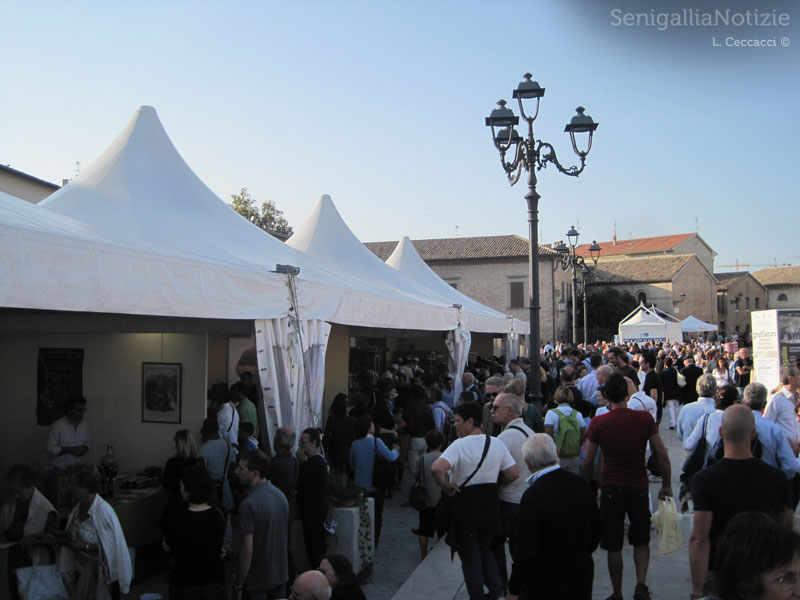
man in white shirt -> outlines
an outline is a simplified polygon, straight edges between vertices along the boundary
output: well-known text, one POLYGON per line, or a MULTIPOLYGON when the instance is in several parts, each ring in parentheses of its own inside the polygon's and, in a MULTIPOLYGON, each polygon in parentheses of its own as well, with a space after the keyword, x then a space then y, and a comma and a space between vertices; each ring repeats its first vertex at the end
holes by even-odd
POLYGON ((763 417, 777 424, 784 430, 791 443, 796 447, 797 434, 796 429, 797 416, 796 412, 797 398, 797 389, 800 384, 800 373, 795 364, 781 369, 781 389, 771 397, 764 412, 763 417))
POLYGON ((694 429, 697 422, 701 419, 704 414, 714 412, 715 408, 715 402, 714 398, 717 388, 716 380, 712 374, 704 374, 697 379, 696 389, 698 396, 698 400, 685 405, 681 408, 678 419, 677 432, 678 439, 682 442, 689 436, 694 429))
POLYGON ((83 420, 87 405, 87 400, 78 394, 67 399, 64 404, 65 415, 52 423, 48 436, 46 448, 50 457, 52 466, 60 468, 86 463, 85 456, 89 450, 92 440, 88 425, 83 420))
POLYGON ((491 600, 504 598, 503 587, 498 571, 497 563, 491 550, 491 542, 499 522, 496 483, 507 484, 514 482, 519 474, 515 461, 501 441, 484 435, 481 427, 482 409, 476 402, 463 402, 456 407, 454 425, 459 436, 432 465, 431 470, 434 480, 442 489, 442 494, 455 497, 446 542, 458 552, 461 561, 466 587, 470 600, 481 600, 485 598, 483 589, 484 583, 488 587, 491 600), (480 459, 486 449, 485 460, 480 459))
POLYGON ((498 495, 502 525, 501 534, 495 537, 491 546, 497 561, 499 573, 504 585, 504 594, 507 588, 508 574, 506 561, 505 542, 513 532, 515 522, 518 515, 522 496, 528 488, 527 479, 531 473, 525 461, 522 449, 523 444, 534 433, 524 422, 521 416, 524 406, 523 399, 514 394, 504 393, 497 396, 492 403, 491 410, 492 420, 503 428, 497 438, 504 443, 515 462, 519 471, 518 480, 499 488, 498 495))

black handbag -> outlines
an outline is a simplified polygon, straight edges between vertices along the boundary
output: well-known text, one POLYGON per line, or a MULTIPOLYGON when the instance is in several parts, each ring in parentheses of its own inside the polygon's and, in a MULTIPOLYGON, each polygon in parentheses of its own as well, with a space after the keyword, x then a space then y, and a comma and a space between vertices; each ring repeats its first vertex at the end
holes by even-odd
POLYGON ((704 416, 702 434, 698 444, 684 462, 682 469, 681 481, 686 482, 689 489, 691 489, 691 480, 694 475, 705 467, 706 459, 706 429, 710 412, 704 416))
POLYGON ((420 457, 419 472, 409 491, 408 502, 411 507, 419 511, 426 509, 426 504, 424 482, 424 457, 420 457))
MULTIPOLYGON (((442 537, 450 528, 456 497, 457 494, 449 495, 443 492, 436 508, 435 523, 438 537, 442 537)), ((479 470, 483 463, 488 453, 490 445, 491 437, 487 435, 481 458, 475 469, 469 477, 459 486, 459 490, 463 489, 479 470)))
POLYGON ((375 444, 375 450, 372 483, 377 489, 391 489, 396 483, 396 472, 394 462, 391 462, 382 457, 378 452, 377 438, 374 438, 375 444))

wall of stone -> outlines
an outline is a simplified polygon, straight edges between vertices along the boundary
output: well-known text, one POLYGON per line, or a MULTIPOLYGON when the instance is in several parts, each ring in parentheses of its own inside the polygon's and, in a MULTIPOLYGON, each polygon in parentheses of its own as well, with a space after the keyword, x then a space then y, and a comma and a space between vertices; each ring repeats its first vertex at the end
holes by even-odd
MULTIPOLYGON (((526 322, 529 320, 528 299, 528 265, 526 260, 497 260, 499 261, 465 262, 449 261, 440 263, 432 262, 428 265, 448 283, 455 283, 458 290, 479 302, 526 322), (523 282, 523 307, 511 308, 510 285, 513 280, 523 282)), ((539 266, 540 306, 540 329, 542 341, 562 339, 567 331, 567 310, 559 310, 558 302, 564 298, 563 293, 568 294, 571 275, 559 269, 554 272, 551 259, 540 259, 539 266)))
POLYGON ((768 291, 768 309, 793 309, 800 308, 800 286, 777 286, 769 286, 768 291), (779 294, 786 294, 787 301, 778 301, 779 294))

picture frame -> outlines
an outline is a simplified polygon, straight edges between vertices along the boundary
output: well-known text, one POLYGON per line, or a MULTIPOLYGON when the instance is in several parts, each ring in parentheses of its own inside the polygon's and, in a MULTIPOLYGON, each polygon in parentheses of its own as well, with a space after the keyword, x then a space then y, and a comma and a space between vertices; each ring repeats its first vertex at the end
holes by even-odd
POLYGON ((182 363, 164 363, 142 362, 142 422, 180 424, 182 417, 182 363))

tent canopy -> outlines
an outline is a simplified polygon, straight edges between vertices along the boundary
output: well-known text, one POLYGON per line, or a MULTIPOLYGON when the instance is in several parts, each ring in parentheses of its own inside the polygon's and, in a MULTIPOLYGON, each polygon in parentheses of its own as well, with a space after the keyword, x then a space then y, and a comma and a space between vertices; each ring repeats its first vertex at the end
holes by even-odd
POLYGON ((419 255, 408 236, 404 236, 385 263, 411 279, 425 286, 441 297, 452 303, 461 305, 462 321, 466 329, 475 332, 506 333, 512 328, 518 333, 528 334, 530 330, 529 325, 482 304, 460 292, 445 281, 429 267, 419 255))
POLYGON ((286 310, 286 290, 281 278, 277 275, 243 267, 237 267, 126 238, 0 192, 0 286, 0 307, 204 318, 250 319, 279 310, 286 310))
POLYGON ((436 321, 431 320, 426 326, 419 326, 412 314, 416 309, 411 305, 405 308, 399 308, 400 313, 396 315, 406 323, 402 328, 430 330, 452 330, 458 326, 458 313, 451 300, 436 293, 421 283, 406 276, 383 262, 362 244, 345 223, 329 195, 322 195, 307 218, 287 241, 288 245, 328 265, 333 269, 352 274, 369 283, 373 288, 392 295, 403 294, 417 301, 439 307, 442 311, 441 318, 436 321))
MULTIPOLYGON (((168 250, 269 273, 275 270, 277 263, 299 267, 296 308, 304 319, 324 319, 336 323, 392 327, 416 327, 422 329, 454 328, 457 320, 439 305, 434 306, 396 290, 376 289, 372 284, 297 251, 269 235, 236 213, 218 197, 193 173, 172 144, 152 107, 142 106, 104 153, 67 185, 42 201, 39 205, 117 234, 155 244, 168 250)), ((266 318, 286 316, 289 303, 283 275, 284 300, 260 316, 266 318)))
POLYGON ((718 330, 717 326, 703 321, 691 315, 682 321, 681 320, 682 331, 687 333, 694 332, 709 332, 718 330))
POLYGON ((619 323, 619 337, 622 342, 664 342, 668 340, 682 340, 682 330, 678 320, 654 307, 647 307, 641 304, 619 323))

